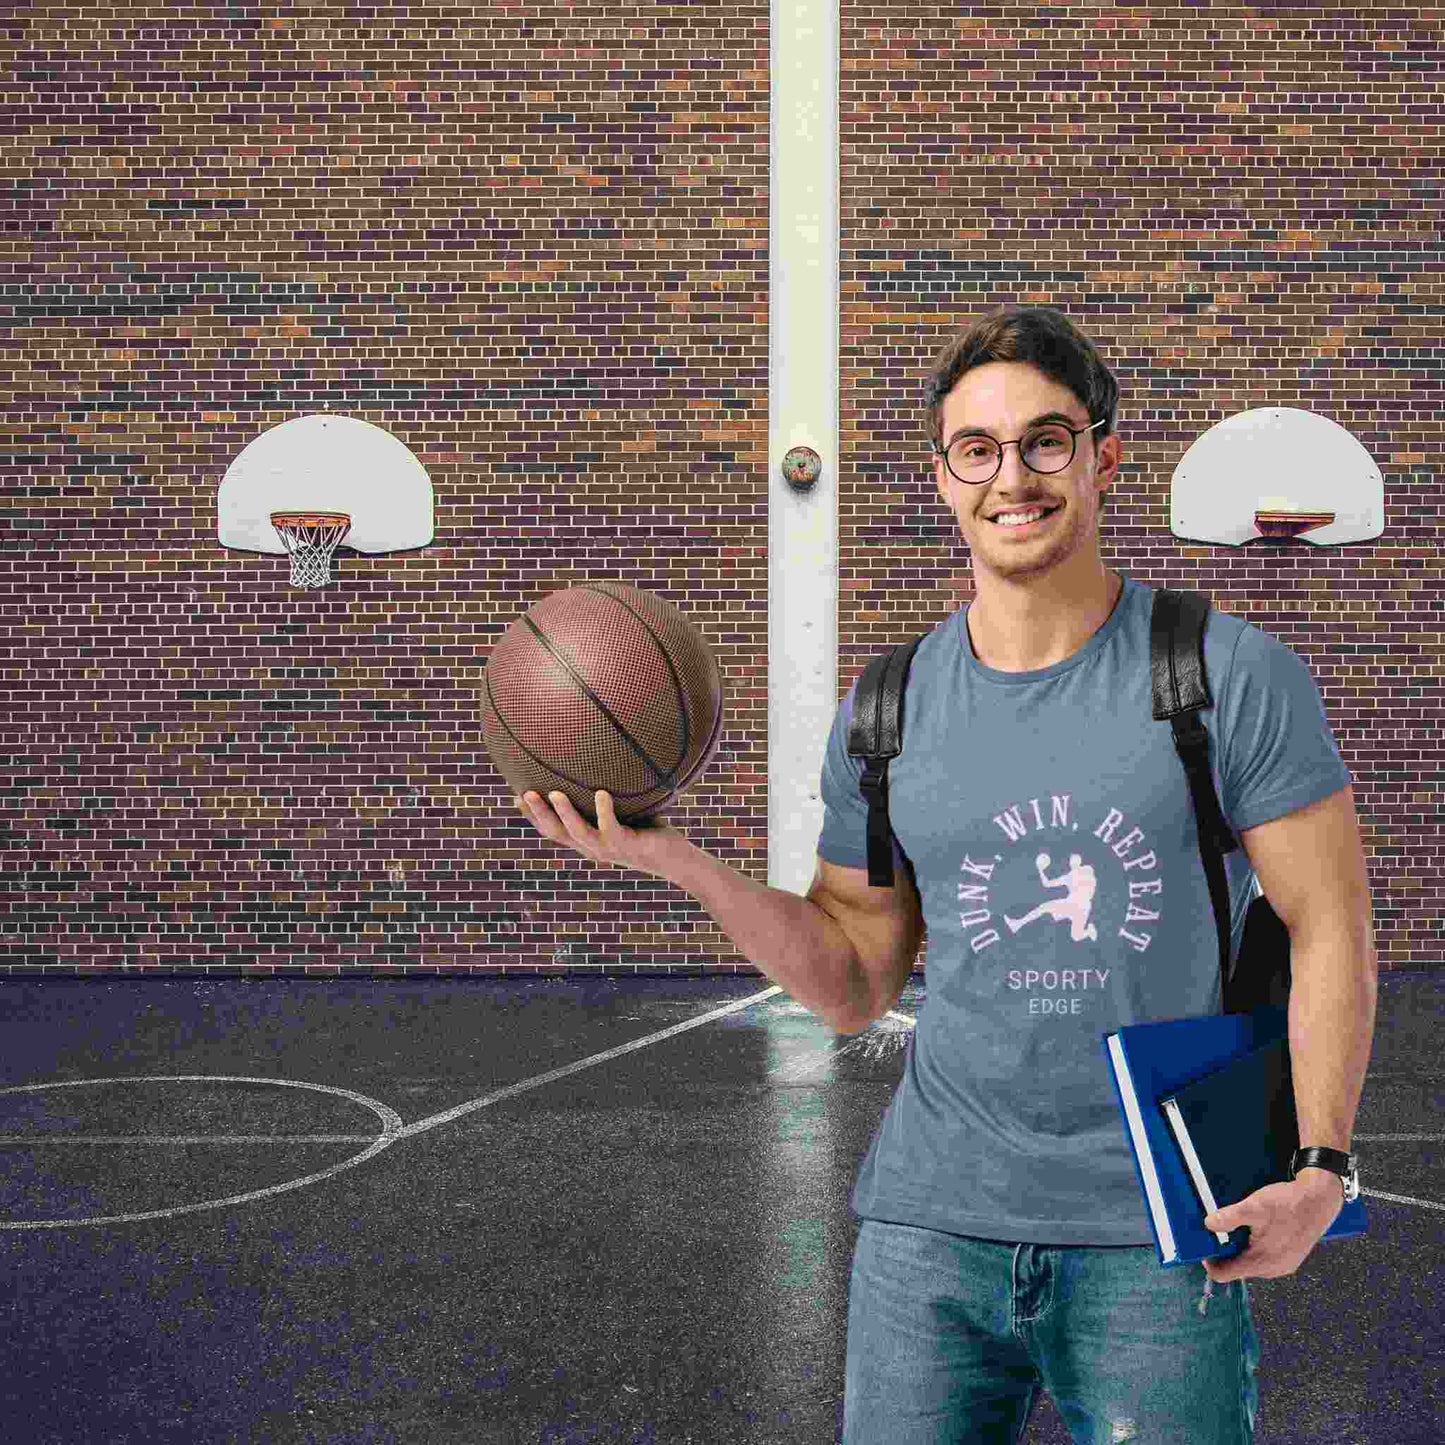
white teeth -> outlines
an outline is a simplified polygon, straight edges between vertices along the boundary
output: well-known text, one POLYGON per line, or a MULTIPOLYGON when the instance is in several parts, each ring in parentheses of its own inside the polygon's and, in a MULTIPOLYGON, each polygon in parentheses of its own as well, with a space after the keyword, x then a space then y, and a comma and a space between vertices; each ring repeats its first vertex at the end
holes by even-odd
POLYGON ((1019 525, 1037 520, 1045 514, 1044 509, 1036 509, 1032 511, 1012 514, 1001 514, 992 519, 997 523, 1004 525, 1019 525))

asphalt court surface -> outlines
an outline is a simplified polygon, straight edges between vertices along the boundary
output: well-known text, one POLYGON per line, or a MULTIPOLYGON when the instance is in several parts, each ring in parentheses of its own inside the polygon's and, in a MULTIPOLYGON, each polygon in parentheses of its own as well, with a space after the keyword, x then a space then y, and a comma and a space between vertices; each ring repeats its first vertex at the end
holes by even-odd
MULTIPOLYGON (((906 1037, 925 996, 917 975, 890 1016, 856 1038, 839 1037, 764 979, 4 980, 0 1021, 0 1246, 7 1276, 0 1437, 44 1441, 752 1442, 834 1442, 841 1423, 848 1273, 858 1226, 846 1204, 860 1162, 901 1074, 906 1037)), ((1370 1233, 1318 1247, 1295 1277, 1249 1283, 1261 1345, 1259 1442, 1437 1442, 1445 1438, 1439 1299, 1445 1298, 1445 1181, 1439 1052, 1445 977, 1382 975, 1373 1056, 1355 1129, 1370 1233)), ((1068 1445, 1058 1412, 1042 1400, 1024 1436, 1029 1445, 1068 1445)))

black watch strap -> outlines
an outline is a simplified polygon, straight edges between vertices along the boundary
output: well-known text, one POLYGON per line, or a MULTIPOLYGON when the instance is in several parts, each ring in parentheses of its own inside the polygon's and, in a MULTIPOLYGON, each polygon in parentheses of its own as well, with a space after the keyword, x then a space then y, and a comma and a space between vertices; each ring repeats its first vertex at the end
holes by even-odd
POLYGON ((1341 1176, 1345 1198, 1347 1202, 1358 1196, 1357 1159, 1355 1155, 1323 1146, 1309 1146, 1297 1150, 1291 1158, 1290 1174, 1293 1179, 1301 1168, 1312 1167, 1324 1168, 1341 1176))

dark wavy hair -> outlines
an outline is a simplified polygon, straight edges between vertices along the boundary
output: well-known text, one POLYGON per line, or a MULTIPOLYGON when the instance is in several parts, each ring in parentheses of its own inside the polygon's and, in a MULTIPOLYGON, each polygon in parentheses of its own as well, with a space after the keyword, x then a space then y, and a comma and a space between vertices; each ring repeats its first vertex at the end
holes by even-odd
MULTIPOLYGON (((1091 433, 1096 448, 1114 431, 1119 391, 1117 380, 1091 343, 1059 309, 1050 306, 1008 304, 979 319, 954 336, 937 357, 925 385, 926 425, 933 444, 942 447, 943 402, 967 370, 995 361, 1028 362, 1069 388, 1087 410, 1090 422, 1104 419, 1104 425, 1091 433)), ((1101 510, 1109 495, 1101 497, 1101 510)))

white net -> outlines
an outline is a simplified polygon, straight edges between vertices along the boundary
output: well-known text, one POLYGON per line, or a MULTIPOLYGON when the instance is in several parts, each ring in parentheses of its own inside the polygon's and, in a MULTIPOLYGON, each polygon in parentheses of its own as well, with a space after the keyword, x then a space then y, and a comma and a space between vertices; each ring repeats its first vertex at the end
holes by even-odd
POLYGON ((295 587, 310 588, 324 586, 331 580, 330 563, 333 552, 349 530, 350 518, 347 514, 295 513, 271 513, 271 520, 291 558, 290 584, 295 587))

